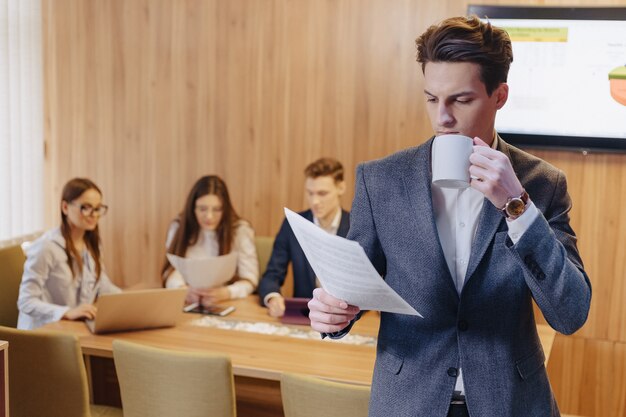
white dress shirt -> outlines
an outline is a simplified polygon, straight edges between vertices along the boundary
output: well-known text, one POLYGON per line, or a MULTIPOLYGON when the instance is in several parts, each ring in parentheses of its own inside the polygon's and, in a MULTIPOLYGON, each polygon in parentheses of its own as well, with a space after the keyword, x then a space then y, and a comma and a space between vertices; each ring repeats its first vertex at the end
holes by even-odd
MULTIPOLYGON (((478 220, 483 204, 491 204, 482 193, 470 187, 463 189, 442 188, 433 184, 431 190, 433 206, 438 234, 445 258, 447 264, 459 296, 460 295, 465 281, 465 277, 471 252, 471 248, 478 224, 478 220)), ((525 212, 518 218, 512 221, 507 220, 508 234, 513 243, 516 244, 538 215, 538 210, 531 201, 525 212)), ((464 390, 461 368, 459 368, 459 374, 456 381, 455 391, 459 391, 463 396, 464 390)), ((497 148, 497 135, 492 145, 493 150, 497 148)))
POLYGON ((98 294, 122 292, 111 282, 103 267, 98 280, 95 275, 95 261, 87 249, 82 251, 83 269, 73 277, 65 250, 67 245, 59 227, 47 232, 31 244, 26 251, 27 258, 24 266, 24 270, 17 303, 19 311, 18 324, 18 329, 33 329, 48 323, 58 321, 63 317, 68 310, 83 304, 93 303, 98 294))
MULTIPOLYGON (((252 293, 258 284, 259 278, 259 270, 254 231, 248 222, 241 220, 235 226, 234 240, 232 250, 237 252, 237 265, 236 276, 240 279, 227 286, 231 299, 243 298, 252 293)), ((200 259, 219 255, 219 244, 215 231, 207 230, 200 230, 197 242, 192 246, 188 246, 185 257, 192 259, 200 259)), ((185 280, 179 272, 175 270, 167 277, 166 288, 176 288, 186 286, 185 280)), ((179 226, 179 222, 175 221, 170 225, 166 242, 166 249, 169 247, 179 226)))
POLYGON ((322 227, 320 222, 318 218, 315 216, 313 216, 313 221, 315 225, 321 228, 331 235, 336 235, 341 221, 342 211, 341 207, 339 207, 336 214, 331 223, 328 227, 322 227))

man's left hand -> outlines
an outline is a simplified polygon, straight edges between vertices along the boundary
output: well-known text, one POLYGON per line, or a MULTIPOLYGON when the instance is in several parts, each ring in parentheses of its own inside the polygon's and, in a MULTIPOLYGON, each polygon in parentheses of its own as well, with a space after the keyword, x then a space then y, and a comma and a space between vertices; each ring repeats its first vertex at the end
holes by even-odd
POLYGON ((514 171, 508 157, 501 152, 491 148, 489 145, 479 138, 475 136, 474 141, 474 151, 470 156, 470 165, 471 187, 481 192, 499 209, 503 208, 509 198, 518 196, 522 194, 523 188, 514 171))

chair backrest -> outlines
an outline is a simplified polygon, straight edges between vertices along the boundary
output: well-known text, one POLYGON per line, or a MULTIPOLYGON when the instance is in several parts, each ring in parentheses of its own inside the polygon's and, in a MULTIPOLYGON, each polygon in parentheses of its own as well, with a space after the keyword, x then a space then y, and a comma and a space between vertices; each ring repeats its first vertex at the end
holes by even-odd
POLYGON ((19 245, 15 245, 0 249, 0 326, 16 327, 18 318, 17 302, 25 259, 24 253, 19 245))
POLYGON ((124 417, 168 417, 172 416, 201 417, 211 416, 216 417, 232 417, 236 415, 234 380, 230 358, 224 355, 196 352, 180 352, 156 348, 115 339, 113 343, 114 360, 120 386, 124 417))
POLYGON ((259 268, 260 276, 262 276, 265 271, 273 249, 274 241, 274 237, 260 236, 255 236, 255 243, 257 252, 259 268))
POLYGON ((11 417, 90 417, 89 399, 87 377, 78 339, 72 335, 53 332, 19 330, 0 326, 0 340, 9 341, 9 404, 11 417))
POLYGON ((281 393, 284 412, 285 417, 315 417, 319 416, 330 417, 367 417, 370 394, 370 387, 327 381, 322 379, 302 375, 285 373, 281 377, 281 393))

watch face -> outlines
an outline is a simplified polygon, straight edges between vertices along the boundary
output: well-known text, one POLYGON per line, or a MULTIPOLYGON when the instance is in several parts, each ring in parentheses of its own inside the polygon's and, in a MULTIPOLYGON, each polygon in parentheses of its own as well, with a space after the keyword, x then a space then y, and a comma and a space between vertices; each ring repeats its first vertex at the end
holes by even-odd
POLYGON ((517 217, 521 215, 524 211, 525 207, 525 203, 519 198, 514 198, 508 203, 506 207, 506 211, 509 217, 517 217))

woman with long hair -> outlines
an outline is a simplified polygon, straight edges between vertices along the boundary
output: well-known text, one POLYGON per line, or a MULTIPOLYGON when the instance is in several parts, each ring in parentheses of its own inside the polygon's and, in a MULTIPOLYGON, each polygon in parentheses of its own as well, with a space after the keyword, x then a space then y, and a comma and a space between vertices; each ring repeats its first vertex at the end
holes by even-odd
MULTIPOLYGON (((253 292, 258 284, 259 276, 258 262, 255 243, 254 231, 249 223, 238 216, 232 205, 225 182, 216 175, 200 177, 191 189, 182 212, 170 225, 166 243, 167 252, 182 257, 197 259, 229 254, 232 250, 237 252, 237 273, 227 285, 215 288, 188 288, 187 303, 198 302, 205 306, 224 300, 245 297, 253 292)), ((182 287, 186 285, 184 278, 173 267, 166 258, 162 270, 162 275, 165 287, 170 288, 182 287)))
POLYGON ((102 203, 102 192, 91 180, 83 178, 74 178, 64 185, 61 200, 61 225, 45 233, 30 245, 26 252, 27 257, 19 292, 18 303, 19 314, 18 329, 34 329, 47 323, 65 319, 73 320, 92 319, 96 316, 96 309, 93 303, 98 294, 120 292, 121 290, 111 282, 102 265, 101 245, 98 224, 100 217, 106 214, 108 207, 102 203))

